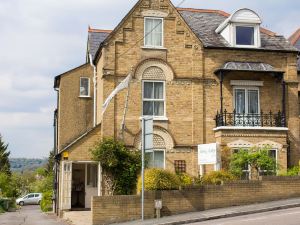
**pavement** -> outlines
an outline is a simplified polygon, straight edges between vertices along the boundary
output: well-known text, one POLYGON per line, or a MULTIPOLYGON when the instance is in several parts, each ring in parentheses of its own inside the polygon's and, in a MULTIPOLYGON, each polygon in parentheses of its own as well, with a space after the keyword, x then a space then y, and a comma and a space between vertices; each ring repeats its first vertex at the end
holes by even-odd
POLYGON ((267 212, 248 215, 228 218, 219 219, 215 220, 209 220, 209 221, 193 223, 192 225, 247 225, 299 225, 300 223, 300 208, 291 208, 289 209, 279 210, 267 212))
POLYGON ((43 213, 40 209, 40 206, 36 205, 27 205, 29 206, 24 206, 19 210, 15 212, 9 212, 2 214, 0 214, 0 225, 53 225, 70 225, 70 224, 66 222, 61 220, 57 217, 55 215, 43 213))
MULTIPOLYGON (((262 203, 243 206, 238 206, 225 208, 208 210, 204 211, 188 213, 165 217, 158 219, 153 219, 141 221, 141 220, 134 221, 123 223, 119 223, 119 225, 168 225, 191 224, 199 222, 210 221, 225 218, 230 218, 247 215, 259 213, 271 212, 277 210, 281 210, 295 208, 300 207, 300 197, 291 199, 262 203)), ((243 223, 235 223, 238 224, 245 224, 243 223)), ((215 224, 213 223, 206 223, 209 224, 215 224)), ((297 225, 300 224, 298 221, 297 225)))

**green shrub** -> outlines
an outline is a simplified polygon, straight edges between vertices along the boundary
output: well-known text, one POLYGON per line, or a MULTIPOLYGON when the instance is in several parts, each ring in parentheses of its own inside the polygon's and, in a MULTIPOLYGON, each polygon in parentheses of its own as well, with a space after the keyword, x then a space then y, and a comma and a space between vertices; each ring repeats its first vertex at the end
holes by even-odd
POLYGON ((226 171, 220 170, 222 171, 213 171, 208 174, 203 176, 201 179, 201 184, 208 185, 206 184, 219 185, 227 181, 231 181, 236 180, 236 177, 232 174, 226 171))
POLYGON ((291 168, 290 167, 287 171, 283 172, 281 172, 277 175, 282 176, 298 176, 300 171, 300 167, 299 166, 295 166, 291 168))
POLYGON ((0 214, 5 212, 5 211, 0 204, 0 214))
POLYGON ((180 185, 183 186, 188 186, 193 184, 193 178, 187 174, 185 173, 178 173, 177 175, 180 181, 180 185))
MULTIPOLYGON (((153 169, 149 169, 145 170, 145 180, 144 187, 145 185, 145 190, 175 190, 179 189, 180 184, 180 180, 176 174, 162 169, 152 168, 153 169)), ((137 192, 139 193, 141 192, 142 182, 141 177, 139 177, 137 185, 137 192)))
POLYGON ((0 198, 0 213, 3 212, 7 211, 9 209, 16 208, 16 206, 15 199, 11 198, 0 198))
POLYGON ((47 212, 52 211, 52 191, 46 191, 48 192, 44 192, 42 195, 42 199, 40 205, 41 209, 43 212, 47 212))
POLYGON ((103 178, 106 185, 105 190, 107 195, 125 195, 132 194, 135 190, 138 174, 140 173, 141 165, 141 157, 139 151, 131 151, 125 147, 124 143, 113 139, 114 138, 105 138, 97 143, 95 145, 92 149, 90 149, 94 160, 100 162, 103 170, 104 178, 103 178))

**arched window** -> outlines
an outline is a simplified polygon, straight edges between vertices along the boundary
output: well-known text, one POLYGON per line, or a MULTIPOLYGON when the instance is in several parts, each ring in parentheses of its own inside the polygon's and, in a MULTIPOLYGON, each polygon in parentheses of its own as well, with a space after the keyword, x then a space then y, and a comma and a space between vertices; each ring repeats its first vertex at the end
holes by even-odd
POLYGON ((164 72, 161 68, 154 66, 152 66, 144 70, 144 72, 142 76, 142 85, 143 85, 142 89, 143 115, 146 116, 152 116, 157 118, 160 117, 164 117, 166 116, 165 103, 165 82, 166 78, 164 72))

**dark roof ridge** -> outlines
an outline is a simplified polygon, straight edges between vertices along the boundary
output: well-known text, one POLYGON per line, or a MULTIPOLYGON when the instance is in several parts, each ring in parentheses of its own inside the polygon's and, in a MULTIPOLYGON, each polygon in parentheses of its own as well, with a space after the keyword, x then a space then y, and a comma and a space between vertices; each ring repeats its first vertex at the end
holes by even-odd
POLYGON ((297 44, 296 43, 300 38, 300 28, 296 30, 288 39, 291 43, 293 45, 297 44))
POLYGON ((205 9, 189 8, 183 8, 177 7, 179 8, 175 8, 179 11, 187 11, 194 12, 209 13, 217 13, 226 17, 229 17, 230 15, 230 14, 224 11, 220 10, 209 9, 205 9))
POLYGON ((97 33, 110 33, 113 31, 111 30, 105 29, 101 29, 91 28, 89 25, 88 30, 88 32, 97 33))

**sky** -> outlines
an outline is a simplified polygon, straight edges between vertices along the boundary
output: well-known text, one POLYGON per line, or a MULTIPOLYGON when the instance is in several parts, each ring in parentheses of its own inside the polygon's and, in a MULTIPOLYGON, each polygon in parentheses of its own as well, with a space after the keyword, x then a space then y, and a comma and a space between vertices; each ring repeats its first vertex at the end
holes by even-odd
MULTIPOLYGON (((48 156, 49 151, 53 149, 53 112, 56 106, 56 94, 53 88, 53 80, 55 76, 84 63, 86 47, 88 26, 101 29, 113 29, 138 0, 0 0, 0 127, 0 132, 5 142, 9 144, 9 149, 12 157, 39 158, 48 156)), ((208 9, 219 9, 231 13, 240 8, 250 8, 257 12, 262 18, 264 27, 287 37, 300 27, 300 0, 294 0, 199 0, 185 0, 181 7, 208 9)), ((176 7, 182 0, 172 0, 176 7)))

